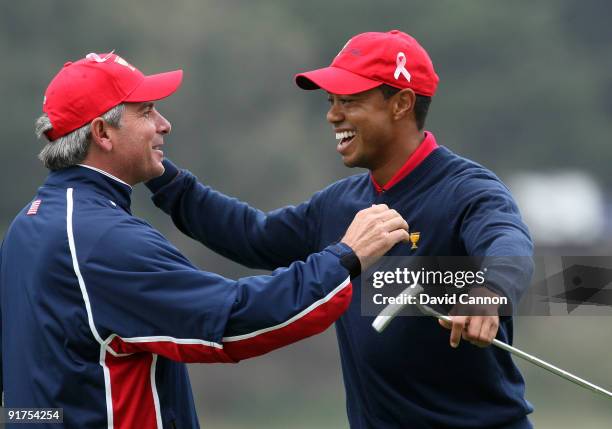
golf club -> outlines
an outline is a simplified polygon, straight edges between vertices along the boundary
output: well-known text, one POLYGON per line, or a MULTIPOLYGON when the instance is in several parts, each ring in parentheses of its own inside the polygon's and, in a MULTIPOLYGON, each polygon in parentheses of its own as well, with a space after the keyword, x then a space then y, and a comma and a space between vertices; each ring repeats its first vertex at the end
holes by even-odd
MULTIPOLYGON (((508 344, 496 339, 491 343, 495 346, 548 371, 582 387, 612 399, 612 392, 605 389, 566 371, 508 344)), ((375 319, 372 325, 377 332, 382 333, 391 321, 407 304, 388 304, 375 319)), ((450 323, 452 319, 451 317, 440 313, 428 306, 419 304, 417 299, 416 305, 421 312, 425 314, 450 323)), ((407 288, 397 296, 417 296, 424 290, 423 287, 417 284, 407 288)), ((401 301, 407 303, 407 299, 401 301)))

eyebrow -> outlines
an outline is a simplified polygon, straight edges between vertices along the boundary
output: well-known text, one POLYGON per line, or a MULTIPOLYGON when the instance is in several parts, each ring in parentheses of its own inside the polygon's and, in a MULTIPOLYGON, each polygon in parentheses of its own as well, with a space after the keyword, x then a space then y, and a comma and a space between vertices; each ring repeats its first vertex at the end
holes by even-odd
POLYGON ((327 97, 330 98, 334 96, 341 97, 349 97, 358 98, 362 97, 362 93, 348 94, 335 94, 328 92, 327 93, 327 97))
POLYGON ((153 102, 144 102, 146 103, 142 103, 138 110, 141 111, 143 111, 151 108, 155 105, 154 104, 153 102))

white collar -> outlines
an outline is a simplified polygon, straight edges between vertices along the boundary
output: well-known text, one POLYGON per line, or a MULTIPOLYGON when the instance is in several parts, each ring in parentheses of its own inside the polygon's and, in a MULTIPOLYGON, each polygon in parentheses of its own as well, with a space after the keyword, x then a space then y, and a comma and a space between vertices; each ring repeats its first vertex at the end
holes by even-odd
POLYGON ((87 168, 98 172, 108 177, 125 185, 132 189, 132 186, 111 174, 105 171, 92 166, 87 165, 83 164, 78 164, 79 166, 87 168))

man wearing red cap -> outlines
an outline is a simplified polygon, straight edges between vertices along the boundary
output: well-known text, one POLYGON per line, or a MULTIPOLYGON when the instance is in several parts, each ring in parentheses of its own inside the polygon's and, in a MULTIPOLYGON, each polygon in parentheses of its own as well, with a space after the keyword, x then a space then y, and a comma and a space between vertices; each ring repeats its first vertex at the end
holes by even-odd
POLYGON ((28 422, 51 428, 59 421, 72 428, 196 428, 198 424, 185 362, 234 362, 259 355, 323 331, 345 311, 351 301, 352 287, 350 280, 399 241, 408 239, 406 221, 383 204, 372 206, 358 214, 341 241, 268 276, 243 278, 236 281, 197 269, 155 229, 130 213, 131 186, 164 173, 162 145, 172 126, 155 108, 154 101, 170 96, 181 84, 182 70, 146 76, 122 58, 112 54, 91 54, 75 63, 66 63, 47 88, 43 106, 44 113, 36 123, 37 133, 49 139, 39 156, 51 172, 30 203, 18 214, 6 234, 0 250, 0 290, 3 406, 16 409, 23 418, 25 408, 54 408, 25 415, 28 422))
MULTIPOLYGON (((365 33, 352 37, 328 67, 296 75, 296 84, 303 89, 324 89, 331 104, 327 116, 338 141, 337 150, 346 166, 367 168, 370 173, 354 175, 329 186, 301 205, 264 213, 199 183, 193 175, 165 160, 166 174, 149 183, 156 204, 171 215, 178 228, 223 255, 249 266, 272 269, 306 257, 309 253, 334 242, 357 211, 372 204, 384 203, 398 211, 410 224, 412 245, 397 244, 387 256, 437 256, 530 257, 534 247, 510 192, 492 172, 438 145, 433 134, 424 130, 425 117, 439 81, 427 52, 408 34, 395 30, 385 33, 365 33), (208 216, 211 211, 225 216, 208 216)), ((382 335, 371 328, 373 317, 362 315, 360 303, 365 282, 355 281, 355 299, 336 325, 347 398, 347 412, 351 428, 435 429, 466 428, 523 429, 532 427, 526 416, 533 408, 524 398, 524 381, 508 353, 487 346, 496 336, 507 343, 513 341, 512 317, 499 317, 497 310, 483 315, 455 315, 450 326, 450 346, 447 332, 427 317, 406 317, 393 321, 382 335)), ((532 274, 532 263, 488 266, 486 289, 473 289, 473 293, 507 297, 511 305, 517 303, 532 274)), ((452 315, 466 309, 455 306, 452 315)))

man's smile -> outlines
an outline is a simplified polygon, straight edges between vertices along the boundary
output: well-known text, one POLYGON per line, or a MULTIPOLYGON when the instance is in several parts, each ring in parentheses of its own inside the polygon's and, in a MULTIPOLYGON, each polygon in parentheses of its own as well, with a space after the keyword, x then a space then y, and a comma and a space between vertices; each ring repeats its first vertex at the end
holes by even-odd
POLYGON ((162 150, 163 143, 161 143, 159 144, 153 145, 152 148, 155 152, 157 152, 163 157, 164 154, 162 150))
POLYGON ((337 146, 337 150, 340 154, 345 155, 347 150, 351 144, 354 140, 357 133, 351 130, 347 130, 343 131, 335 132, 336 140, 340 140, 337 146))

